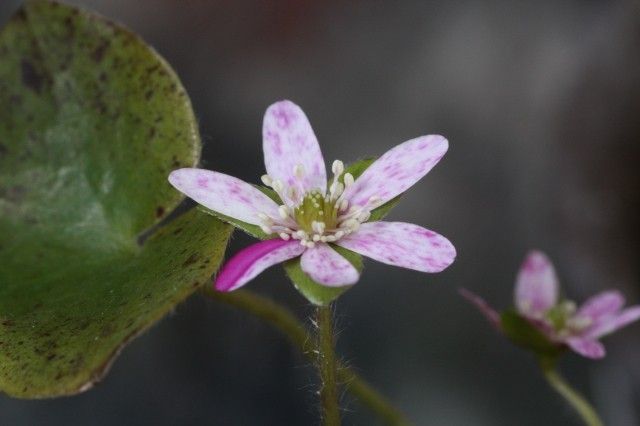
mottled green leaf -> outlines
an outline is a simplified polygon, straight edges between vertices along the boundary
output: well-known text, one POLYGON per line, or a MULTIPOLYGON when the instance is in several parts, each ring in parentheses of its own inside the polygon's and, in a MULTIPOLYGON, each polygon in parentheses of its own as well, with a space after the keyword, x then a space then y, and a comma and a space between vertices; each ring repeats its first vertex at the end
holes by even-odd
POLYGON ((179 80, 167 64, 135 35, 104 19, 65 5, 42 0, 26 2, 0 33, 0 179, 0 390, 17 397, 42 397, 73 394, 89 388, 102 377, 119 349, 205 282, 217 268, 232 228, 195 209, 156 231, 148 231, 179 203, 182 196, 167 183, 166 177, 172 169, 196 165, 201 148, 191 104, 179 80), (141 244, 140 234, 152 234, 141 244))

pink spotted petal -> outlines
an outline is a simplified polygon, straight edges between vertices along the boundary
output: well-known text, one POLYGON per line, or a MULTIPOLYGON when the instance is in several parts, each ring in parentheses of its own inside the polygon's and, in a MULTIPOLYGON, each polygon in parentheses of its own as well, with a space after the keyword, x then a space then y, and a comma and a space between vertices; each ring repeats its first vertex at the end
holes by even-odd
POLYGON ((577 316, 587 318, 593 322, 597 322, 601 319, 610 315, 616 314, 624 305, 625 301, 624 296, 619 292, 614 290, 612 291, 606 291, 593 296, 583 303, 576 313, 577 316))
POLYGON ((587 335, 592 338, 599 338, 614 332, 619 329, 627 325, 640 319, 640 306, 634 306, 625 309, 618 314, 614 314, 601 319, 598 323, 591 328, 587 330, 587 335))
POLYGON ((244 249, 231 258, 221 269, 218 274, 215 281, 215 288, 220 291, 226 292, 235 290, 242 286, 269 267, 300 255, 306 249, 296 241, 285 241, 281 239, 272 239, 259 242, 244 249))
POLYGON ((606 353, 604 346, 596 340, 578 337, 571 337, 565 340, 565 342, 573 351, 585 357, 592 359, 599 359, 604 357, 606 353))
POLYGON ((184 168, 173 171, 169 176, 169 182, 177 189, 200 204, 214 211, 250 224, 259 225, 260 221, 258 214, 263 213, 274 218, 279 218, 278 206, 275 202, 251 185, 237 178, 217 172, 202 169, 190 168, 184 168))
POLYGON ((444 137, 437 135, 429 135, 407 141, 391 149, 381 156, 362 173, 351 186, 345 189, 342 197, 352 205, 363 206, 367 203, 372 196, 379 197, 379 203, 382 204, 402 193, 412 186, 432 169, 444 155, 448 148, 448 142, 444 137))
POLYGON ((493 326, 499 330, 501 329, 501 325, 500 314, 487 303, 484 299, 472 292, 464 288, 460 288, 458 291, 460 295, 476 307, 487 319, 493 326))
POLYGON ((362 224, 357 231, 344 237, 336 242, 336 244, 383 263, 425 272, 440 272, 450 265, 456 257, 456 250, 449 240, 434 232, 416 225, 407 223, 376 221, 362 224))
POLYGON ((527 256, 520 269, 516 280, 515 297, 515 303, 519 312, 526 317, 538 319, 542 317, 547 310, 556 304, 558 296, 558 282, 554 268, 550 261, 545 254, 539 251, 532 251, 527 256))
POLYGON ((355 284, 359 278, 359 273, 353 265, 346 259, 330 247, 327 243, 316 244, 314 248, 308 249, 304 252, 301 258, 301 269, 316 282, 323 285, 331 287, 337 287, 355 284))
MULTIPOLYGON (((284 184, 298 189, 298 195, 308 190, 319 189, 324 193, 326 189, 327 182, 325 164, 317 139, 305 114, 300 107, 287 99, 273 104, 266 111, 263 123, 263 147, 265 164, 267 173, 274 179, 279 180, 284 184), (294 175, 294 168, 298 165, 302 165, 304 176, 300 179, 294 175)), ((296 198, 288 202, 293 203, 296 198)))

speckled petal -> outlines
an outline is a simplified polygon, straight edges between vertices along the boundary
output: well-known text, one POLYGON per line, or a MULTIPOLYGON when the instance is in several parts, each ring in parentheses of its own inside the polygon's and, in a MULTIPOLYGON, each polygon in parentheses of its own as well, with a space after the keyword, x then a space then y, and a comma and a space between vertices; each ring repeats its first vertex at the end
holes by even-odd
POLYGON ((458 291, 460 295, 476 307, 487 319, 493 326, 499 330, 501 329, 501 325, 500 314, 487 303, 484 299, 472 292, 464 288, 460 288, 458 291))
POLYGON ((416 225, 402 222, 388 222, 381 221, 362 224, 357 232, 346 236, 336 242, 336 244, 363 255, 386 264, 412 269, 424 272, 440 272, 450 265, 456 257, 456 250, 449 240, 434 232, 416 225))
POLYGON ((327 183, 325 164, 317 139, 305 114, 300 107, 287 99, 270 105, 265 114, 263 124, 263 148, 266 171, 273 179, 280 180, 285 185, 304 190, 319 189, 324 193, 327 183), (302 165, 303 173, 302 178, 295 177, 294 168, 298 165, 302 165))
POLYGON ((603 292, 591 297, 581 305, 576 314, 578 316, 586 318, 593 322, 597 322, 604 317, 617 313, 624 305, 625 301, 624 297, 620 292, 613 290, 603 292))
POLYGON ((624 309, 621 313, 611 315, 601 319, 595 326, 586 331, 587 336, 593 338, 599 338, 614 332, 619 329, 631 323, 640 319, 640 306, 635 306, 624 309))
POLYGON ((220 291, 226 292, 235 290, 242 286, 266 269, 274 265, 298 256, 304 252, 305 247, 301 246, 298 241, 287 241, 280 239, 273 239, 259 242, 244 249, 231 258, 221 269, 215 280, 215 288, 220 291))
POLYGON ((527 256, 520 269, 516 280, 515 295, 515 303, 516 307, 521 314, 529 318, 537 319, 542 318, 547 310, 556 304, 558 297, 558 281, 554 268, 552 264, 545 254, 539 251, 532 251, 527 256))
POLYGON ((565 342, 573 351, 585 357, 592 359, 598 359, 603 358, 606 354, 605 348, 601 343, 596 340, 578 337, 571 337, 565 340, 565 342))
POLYGON ((347 200, 353 205, 364 206, 369 200, 372 196, 379 197, 381 205, 404 192, 430 171, 444 155, 448 148, 448 142, 444 137, 437 135, 429 135, 407 141, 391 149, 381 156, 362 173, 353 184, 346 189, 342 197, 347 200))
POLYGON ((301 258, 301 269, 316 282, 323 285, 331 287, 337 287, 355 284, 359 278, 359 274, 355 267, 346 259, 326 244, 321 243, 312 248, 305 251, 301 258))
POLYGON ((251 224, 258 226, 261 222, 257 215, 263 213, 273 218, 279 218, 278 206, 275 202, 251 185, 237 178, 209 170, 190 168, 183 168, 172 172, 169 176, 169 182, 177 189, 200 204, 214 211, 230 217, 251 224))

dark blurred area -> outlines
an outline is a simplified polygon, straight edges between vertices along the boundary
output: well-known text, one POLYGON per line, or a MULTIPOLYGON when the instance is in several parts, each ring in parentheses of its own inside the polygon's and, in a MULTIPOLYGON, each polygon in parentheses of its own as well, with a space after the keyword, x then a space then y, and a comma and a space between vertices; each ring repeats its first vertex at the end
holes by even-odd
MULTIPOLYGON (((405 196, 390 218, 421 224, 448 236, 459 250, 455 264, 442 274, 426 275, 368 262, 362 280, 338 302, 339 354, 420 425, 579 425, 571 410, 547 388, 531 356, 505 342, 455 291, 466 286, 500 307, 510 306, 515 273, 528 248, 544 249, 555 262, 567 296, 579 301, 605 288, 619 288, 633 304, 640 303, 639 267, 640 235, 640 3, 631 1, 352 1, 70 0, 126 25, 155 47, 174 66, 191 96, 204 139, 203 166, 256 182, 264 171, 261 147, 262 114, 269 104, 285 97, 301 105, 310 119, 328 161, 378 155, 402 141, 430 132, 446 135, 451 148, 441 163, 405 196)), ((280 334, 244 313, 195 296, 125 350, 102 384, 82 395, 54 400, 22 401, 0 396, 0 425, 316 425, 315 370, 280 334)), ((640 425, 640 325, 636 324, 605 340, 609 356, 597 363, 569 355, 562 365, 567 377, 593 400, 609 426, 640 425)), ((291 307, 304 319, 311 310, 276 266, 248 286, 291 307)), ((373 425, 377 420, 349 394, 343 396, 345 424, 373 425)), ((21 2, 1 0, 0 19, 4 23, 21 2)), ((250 242, 237 233, 230 252, 250 242)))

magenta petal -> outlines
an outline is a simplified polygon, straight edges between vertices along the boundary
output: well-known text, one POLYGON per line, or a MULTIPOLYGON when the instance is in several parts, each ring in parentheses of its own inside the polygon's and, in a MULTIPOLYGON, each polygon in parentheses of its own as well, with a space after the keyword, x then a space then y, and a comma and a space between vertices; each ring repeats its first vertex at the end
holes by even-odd
POLYGON ((378 197, 380 205, 404 192, 412 186, 432 169, 444 155, 448 148, 448 142, 444 137, 437 135, 428 135, 407 141, 389 150, 370 165, 356 180, 352 185, 346 188, 342 196, 353 205, 362 206, 366 205, 371 197, 378 197))
POLYGON ((593 359, 599 359, 604 357, 606 353, 604 346, 596 340, 586 338, 578 337, 571 337, 565 340, 565 342, 573 351, 585 357, 593 359))
MULTIPOLYGON (((306 116, 300 107, 287 99, 273 104, 266 111, 263 123, 263 149, 266 170, 270 177, 298 190, 298 194, 307 190, 318 189, 324 194, 327 183, 325 164, 318 141, 306 116), (303 174, 301 178, 295 176, 293 168, 302 165, 303 174)), ((295 200, 289 200, 288 204, 293 205, 295 200)))
POLYGON ((620 292, 614 290, 612 291, 606 291, 593 296, 583 303, 575 315, 582 317, 587 318, 593 322, 597 322, 602 318, 616 313, 624 306, 625 300, 623 296, 620 292))
POLYGON ((587 335, 592 338, 599 338, 611 333, 627 325, 640 319, 640 306, 634 306, 625 309, 618 314, 614 314, 602 319, 595 325, 587 331, 587 335))
POLYGON ((298 241, 285 241, 281 239, 271 239, 254 244, 242 250, 233 257, 222 267, 217 276, 215 282, 215 288, 220 291, 226 292, 234 290, 242 286, 269 267, 300 255, 304 252, 305 247, 301 246, 298 241))
POLYGON ((494 327, 500 330, 501 326, 500 314, 489 305, 484 299, 472 292, 464 288, 459 288, 458 290, 459 294, 476 307, 487 319, 494 327))
POLYGON ((337 287, 355 284, 359 278, 359 273, 351 263, 341 255, 331 248, 328 244, 320 243, 313 248, 305 250, 301 258, 301 269, 316 282, 323 285, 331 287, 337 287))
POLYGON ((446 268, 455 260, 456 250, 449 240, 434 232, 416 225, 402 222, 392 222, 378 221, 374 222, 363 223, 357 231, 344 237, 336 242, 336 244, 383 263, 424 272, 439 272, 446 268))
POLYGON ((558 297, 558 282, 556 274, 552 264, 544 253, 537 251, 532 251, 527 256, 520 269, 516 280, 515 297, 515 303, 518 310, 521 314, 529 318, 541 318, 547 310, 556 304, 558 297))
POLYGON ((273 200, 251 185, 237 178, 224 174, 208 170, 192 168, 184 168, 173 171, 169 176, 168 180, 178 190, 202 205, 214 211, 250 224, 259 225, 261 221, 258 215, 262 213, 274 218, 279 218, 278 206, 273 200))

